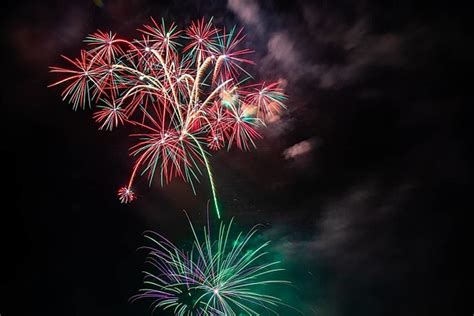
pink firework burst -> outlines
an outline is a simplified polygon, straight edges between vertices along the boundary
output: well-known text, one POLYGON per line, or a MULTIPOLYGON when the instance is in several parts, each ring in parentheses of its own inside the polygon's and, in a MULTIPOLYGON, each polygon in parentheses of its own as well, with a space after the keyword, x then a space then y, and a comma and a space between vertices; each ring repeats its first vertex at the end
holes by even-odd
POLYGON ((194 183, 201 175, 204 166, 209 178, 216 210, 219 217, 219 212, 214 183, 208 159, 211 152, 225 147, 229 149, 234 145, 243 151, 255 147, 255 140, 262 137, 258 130, 271 114, 278 114, 284 107, 285 94, 278 83, 259 83, 243 86, 239 84, 252 78, 244 68, 245 64, 254 64, 248 57, 252 50, 240 47, 243 43, 244 33, 234 27, 228 32, 216 28, 211 21, 197 20, 182 31, 173 23, 167 26, 164 22, 158 23, 152 19, 151 24, 140 28, 141 38, 129 41, 109 32, 97 31, 86 38, 87 49, 82 51, 78 59, 63 58, 71 64, 72 68, 51 67, 51 72, 58 73, 63 77, 49 86, 63 85, 62 98, 73 105, 73 109, 95 106, 93 117, 99 125, 99 129, 111 130, 123 125, 133 125, 135 143, 129 150, 135 161, 127 184, 117 192, 121 203, 130 203, 137 198, 132 189, 135 179, 141 175, 146 175, 151 183, 157 177, 163 185, 178 177, 191 184, 194 190, 194 183))
POLYGON ((130 188, 126 187, 123 187, 118 190, 118 196, 120 201, 125 204, 129 203, 136 199, 136 195, 135 194, 130 188))

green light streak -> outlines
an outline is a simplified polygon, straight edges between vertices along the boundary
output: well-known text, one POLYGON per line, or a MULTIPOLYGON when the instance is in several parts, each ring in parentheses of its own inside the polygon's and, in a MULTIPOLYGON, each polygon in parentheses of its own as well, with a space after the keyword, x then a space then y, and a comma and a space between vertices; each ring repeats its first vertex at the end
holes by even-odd
POLYGON ((214 204, 218 219, 220 219, 220 213, 218 205, 217 197, 213 176, 211 170, 210 165, 206 156, 206 152, 203 149, 199 141, 192 135, 188 133, 186 134, 190 136, 190 137, 197 145, 204 160, 209 179, 210 181, 214 204))

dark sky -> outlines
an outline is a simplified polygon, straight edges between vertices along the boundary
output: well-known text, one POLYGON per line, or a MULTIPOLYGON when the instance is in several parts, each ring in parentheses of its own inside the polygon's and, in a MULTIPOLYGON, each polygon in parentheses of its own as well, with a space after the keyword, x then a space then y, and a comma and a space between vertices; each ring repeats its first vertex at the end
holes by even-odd
POLYGON ((251 70, 259 80, 284 80, 289 97, 287 113, 263 132, 265 136, 251 153, 221 151, 211 158, 225 219, 233 217, 243 231, 258 223, 264 223, 263 238, 272 238, 273 250, 283 255, 289 278, 294 284, 299 298, 292 303, 310 315, 471 315, 474 311, 470 260, 472 231, 470 215, 472 208, 470 155, 473 109, 466 99, 472 92, 468 70, 473 56, 470 11, 451 3, 399 1, 203 1, 103 1, 102 7, 91 1, 8 1, 2 3, 2 107, 4 111, 2 149, 4 190, 1 224, 1 315, 151 315, 146 302, 130 304, 127 300, 139 290, 146 252, 136 250, 145 243, 141 232, 152 228, 180 244, 191 236, 182 209, 186 209, 197 226, 203 225, 210 191, 204 178, 195 197, 184 183, 177 181, 164 188, 140 181, 137 203, 120 205, 114 193, 127 179, 132 163, 128 156, 129 141, 126 128, 109 133, 98 131, 89 111, 74 111, 59 99, 60 90, 45 87, 55 79, 48 71, 49 65, 63 65, 59 55, 78 56, 84 37, 97 29, 111 30, 129 39, 137 35, 136 30, 152 16, 186 25, 193 19, 213 16, 217 26, 243 25, 248 34, 245 45, 254 49, 257 66, 251 70))

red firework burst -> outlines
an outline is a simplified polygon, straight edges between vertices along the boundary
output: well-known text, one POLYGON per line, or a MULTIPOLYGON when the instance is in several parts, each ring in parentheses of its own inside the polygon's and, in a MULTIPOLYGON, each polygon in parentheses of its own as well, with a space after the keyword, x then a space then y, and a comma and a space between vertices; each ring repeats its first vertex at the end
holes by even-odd
POLYGON ((238 83, 251 79, 242 65, 254 63, 247 57, 251 50, 239 48, 244 38, 242 30, 219 31, 210 21, 201 20, 194 22, 182 32, 174 23, 168 26, 163 22, 159 24, 152 18, 152 23, 139 30, 142 34, 140 39, 129 41, 109 32, 97 31, 86 38, 88 50, 82 50, 79 59, 65 58, 73 68, 51 67, 51 72, 59 73, 64 77, 49 86, 64 85, 62 98, 73 104, 74 109, 96 105, 93 116, 101 129, 111 130, 119 126, 127 124, 140 131, 132 135, 139 141, 130 149, 135 161, 128 184, 117 192, 122 203, 129 203, 137 198, 131 188, 137 175, 147 174, 150 182, 158 175, 162 185, 179 176, 192 185, 201 173, 201 169, 204 165, 210 179, 216 210, 217 204, 213 180, 209 165, 207 148, 213 151, 226 147, 230 148, 235 144, 240 150, 247 150, 255 146, 255 140, 261 137, 257 130, 258 126, 263 126, 268 116, 280 112, 284 107, 285 95, 277 83, 268 84, 262 83, 240 87, 238 83))

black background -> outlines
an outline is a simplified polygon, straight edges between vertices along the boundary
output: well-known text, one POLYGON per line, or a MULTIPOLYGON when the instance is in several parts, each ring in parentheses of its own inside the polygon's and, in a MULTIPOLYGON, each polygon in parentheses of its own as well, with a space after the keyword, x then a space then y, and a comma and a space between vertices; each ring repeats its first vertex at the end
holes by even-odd
POLYGON ((249 153, 222 151, 213 156, 212 162, 225 218, 234 216, 243 230, 258 222, 265 224, 265 236, 273 236, 275 249, 287 255, 289 276, 300 292, 296 305, 311 315, 472 315, 473 305, 469 256, 472 252, 470 169, 470 147, 472 112, 470 73, 472 51, 469 12, 453 3, 426 3, 363 1, 318 1, 246 2, 243 7, 258 4, 258 20, 246 20, 224 1, 178 1, 167 3, 148 1, 104 1, 103 7, 88 1, 17 1, 2 3, 2 110, 3 204, 1 214, 1 315, 150 315, 147 302, 130 304, 127 300, 139 290, 145 253, 135 250, 143 244, 142 231, 153 228, 179 243, 190 237, 183 209, 187 210, 198 227, 204 223, 209 192, 206 178, 198 187, 197 197, 179 180, 162 189, 157 182, 149 189, 144 179, 138 186, 139 201, 130 205, 121 205, 115 197, 116 189, 126 182, 132 162, 126 153, 130 143, 126 129, 99 133, 89 111, 74 111, 60 99, 60 89, 45 87, 57 78, 47 72, 50 65, 65 65, 59 55, 77 56, 84 37, 96 29, 112 30, 130 39, 149 16, 176 21, 181 27, 194 18, 214 16, 217 25, 243 25, 249 33, 246 44, 256 50, 256 77, 262 80, 286 79, 289 111, 276 126, 270 125, 257 149, 249 153), (285 159, 285 149, 306 139, 314 148, 301 157, 285 159), (288 34, 282 47, 291 48, 284 60, 278 58, 278 42, 268 40, 275 34, 288 34))

